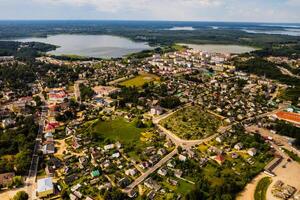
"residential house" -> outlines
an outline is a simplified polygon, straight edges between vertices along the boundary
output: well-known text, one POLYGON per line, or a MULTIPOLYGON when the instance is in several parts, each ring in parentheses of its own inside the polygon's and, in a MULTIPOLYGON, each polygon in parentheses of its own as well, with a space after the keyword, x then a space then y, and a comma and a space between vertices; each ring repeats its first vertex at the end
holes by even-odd
POLYGON ((13 182, 13 178, 15 177, 15 173, 14 172, 10 172, 8 173, 4 173, 0 174, 0 185, 4 186, 5 187, 11 185, 13 182))
POLYGON ((133 168, 134 169, 129 169, 125 171, 125 174, 128 176, 134 176, 138 173, 137 169, 133 168))
POLYGON ((187 157, 181 154, 180 153, 178 157, 180 161, 186 161, 187 157))
POLYGON ((91 172, 92 179, 93 178, 100 176, 100 174, 99 170, 95 170, 91 172))
POLYGON ((181 177, 183 173, 180 169, 176 169, 174 172, 175 177, 180 178, 181 178, 181 177))
POLYGON ((219 155, 215 156, 214 160, 219 164, 222 165, 224 163, 225 159, 221 154, 217 154, 219 155))
POLYGON ((243 144, 240 142, 236 144, 235 144, 234 148, 237 150, 241 150, 243 148, 243 144))
POLYGON ((161 186, 154 180, 150 177, 148 178, 144 181, 144 185, 150 189, 152 189, 156 191, 160 190, 161 186))
POLYGON ((55 152, 55 147, 53 143, 48 143, 50 144, 45 144, 42 149, 44 155, 45 154, 54 154, 55 152))
POLYGON ((161 115, 163 113, 163 109, 159 106, 154 106, 156 107, 151 108, 150 113, 153 115, 161 115))
POLYGON ((163 168, 159 169, 157 173, 162 176, 166 176, 167 174, 167 170, 163 168))
POLYGON ((250 156, 254 156, 258 153, 257 152, 256 148, 250 148, 247 152, 250 156))

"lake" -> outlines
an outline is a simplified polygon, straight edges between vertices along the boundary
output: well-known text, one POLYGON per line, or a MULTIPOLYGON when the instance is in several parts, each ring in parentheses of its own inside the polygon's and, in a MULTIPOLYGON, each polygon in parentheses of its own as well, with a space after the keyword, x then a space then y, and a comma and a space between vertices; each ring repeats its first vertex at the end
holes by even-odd
POLYGON ((136 42, 126 38, 122 37, 107 35, 84 35, 76 34, 72 35, 68 34, 60 34, 58 35, 51 35, 46 38, 30 37, 31 38, 16 39, 16 41, 27 42, 33 42, 31 41, 46 43, 56 45, 60 47, 55 50, 47 52, 50 54, 59 55, 76 55, 89 57, 106 58, 112 58, 121 57, 133 53, 152 48, 146 43, 142 42, 136 42))
POLYGON ((178 45, 181 45, 188 46, 188 47, 196 50, 209 52, 212 53, 226 53, 239 54, 249 52, 256 50, 255 48, 247 46, 235 45, 228 45, 210 44, 184 44, 182 43, 178 45))

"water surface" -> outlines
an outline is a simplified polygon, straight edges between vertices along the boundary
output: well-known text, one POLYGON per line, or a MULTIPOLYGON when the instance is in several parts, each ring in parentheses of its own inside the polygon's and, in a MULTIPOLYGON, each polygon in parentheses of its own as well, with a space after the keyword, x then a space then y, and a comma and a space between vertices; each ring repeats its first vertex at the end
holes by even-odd
POLYGON ((41 38, 33 37, 29 38, 17 39, 17 41, 27 42, 31 42, 33 41, 38 42, 47 43, 59 46, 56 50, 48 52, 49 54, 60 55, 77 55, 91 57, 107 58, 114 57, 119 57, 151 48, 147 43, 140 42, 136 42, 123 37, 114 36, 108 35, 80 35, 60 34, 58 35, 52 35, 45 38, 41 38))

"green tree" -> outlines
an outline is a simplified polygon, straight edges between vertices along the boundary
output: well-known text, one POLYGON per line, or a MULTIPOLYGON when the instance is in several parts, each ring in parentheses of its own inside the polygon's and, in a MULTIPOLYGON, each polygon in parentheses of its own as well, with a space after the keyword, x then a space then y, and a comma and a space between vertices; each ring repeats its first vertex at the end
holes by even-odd
POLYGON ((31 155, 29 151, 22 151, 17 154, 16 153, 15 161, 14 163, 17 170, 17 172, 22 174, 26 172, 29 168, 31 160, 31 155))
POLYGON ((29 198, 28 194, 24 191, 20 191, 18 192, 17 192, 15 196, 14 195, 13 200, 28 200, 29 198))

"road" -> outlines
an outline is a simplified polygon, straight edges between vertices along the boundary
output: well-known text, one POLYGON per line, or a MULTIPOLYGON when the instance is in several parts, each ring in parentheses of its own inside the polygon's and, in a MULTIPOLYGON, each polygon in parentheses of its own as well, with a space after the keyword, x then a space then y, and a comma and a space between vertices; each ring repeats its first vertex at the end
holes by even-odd
POLYGON ((46 114, 46 110, 44 107, 41 114, 41 117, 39 123, 39 128, 38 133, 35 142, 35 144, 32 159, 30 167, 28 174, 28 176, 26 179, 25 184, 27 187, 27 193, 28 193, 30 198, 28 199, 37 199, 35 191, 36 187, 36 177, 38 168, 39 158, 38 152, 40 148, 42 140, 44 127, 46 114))
POLYGON ((139 177, 136 180, 123 190, 123 192, 128 193, 134 188, 142 182, 151 174, 161 167, 169 160, 175 155, 177 154, 177 148, 174 149, 174 150, 167 155, 156 164, 152 167, 150 168, 144 173, 139 177))
MULTIPOLYGON (((294 152, 296 154, 300 157, 300 151, 295 148, 289 144, 288 140, 285 136, 279 135, 275 133, 273 133, 267 129, 261 128, 260 128, 257 126, 250 126, 245 128, 247 129, 245 130, 251 131, 249 132, 254 132, 258 131, 258 133, 262 135, 264 137, 272 137, 273 141, 274 141, 278 144, 280 143, 285 148, 290 151, 294 152)), ((274 145, 272 146, 276 146, 278 145, 274 145)), ((278 150, 278 151, 282 152, 279 150, 278 150)))
MULTIPOLYGON (((186 107, 190 106, 190 104, 186 104, 186 105, 176 110, 170 111, 162 115, 152 119, 153 123, 161 132, 165 134, 168 139, 169 139, 175 144, 176 148, 157 163, 157 164, 150 168, 127 187, 122 192, 129 193, 137 186, 142 182, 151 174, 161 167, 169 160, 175 155, 177 154, 177 147, 181 146, 184 150, 186 150, 191 153, 191 148, 196 145, 198 145, 202 143, 207 142, 213 139, 218 135, 224 133, 234 125, 240 123, 247 120, 251 120, 256 118, 260 118, 271 115, 278 111, 279 110, 276 110, 253 117, 246 119, 241 122, 237 122, 227 126, 220 127, 216 134, 213 135, 207 138, 198 140, 185 140, 180 138, 176 135, 159 124, 160 121, 168 117, 174 113, 186 107)), ((287 106, 281 106, 280 109, 282 109, 286 107, 287 106)))
POLYGON ((215 134, 207 138, 199 140, 185 140, 180 138, 176 135, 159 124, 160 120, 161 120, 184 108, 185 107, 190 106, 190 104, 188 104, 183 107, 177 110, 168 112, 156 118, 153 118, 153 122, 158 129, 165 134, 168 139, 169 139, 175 144, 176 148, 171 152, 163 158, 156 164, 152 167, 150 168, 127 187, 122 191, 128 193, 142 182, 151 174, 161 167, 169 160, 174 156, 177 154, 177 147, 180 146, 185 150, 189 151, 190 153, 192 147, 201 143, 210 141, 218 135, 218 133, 215 134))

